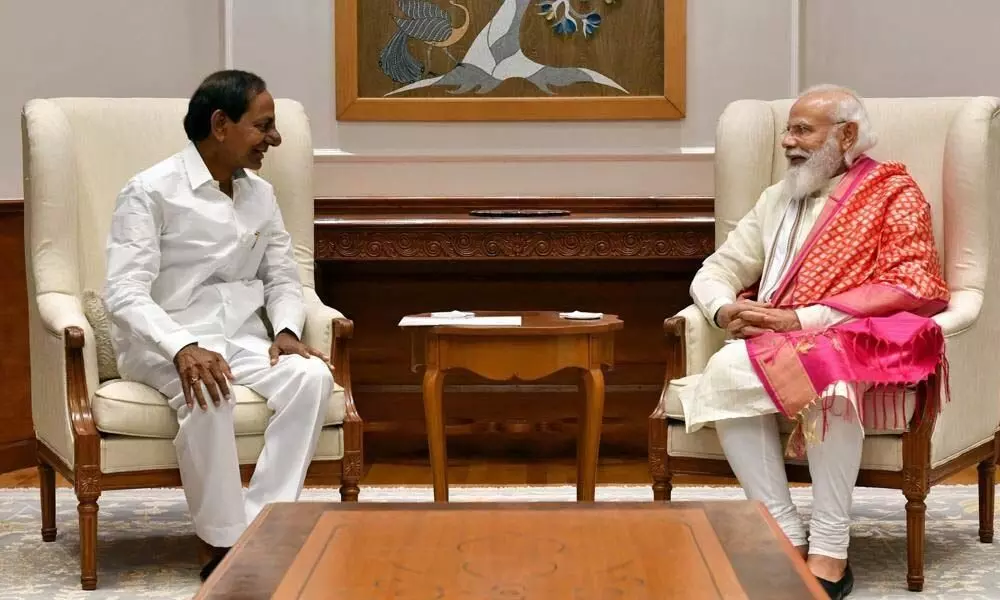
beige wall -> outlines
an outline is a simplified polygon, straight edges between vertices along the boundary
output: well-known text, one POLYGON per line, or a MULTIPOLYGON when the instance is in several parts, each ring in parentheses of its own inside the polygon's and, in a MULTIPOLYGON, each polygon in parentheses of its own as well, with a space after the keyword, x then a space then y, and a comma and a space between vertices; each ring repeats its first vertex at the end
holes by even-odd
POLYGON ((802 0, 807 8, 803 13, 803 61, 804 85, 833 81, 853 87, 862 95, 877 97, 1000 95, 1000 0, 802 0))
POLYGON ((688 0, 688 116, 681 122, 447 124, 337 123, 333 116, 332 0, 31 0, 0 0, 0 198, 21 196, 19 108, 30 97, 63 95, 186 96, 203 75, 226 64, 259 72, 277 95, 300 99, 311 116, 317 155, 316 187, 318 195, 711 195, 714 123, 727 102, 746 97, 769 99, 787 96, 804 85, 829 81, 845 83, 868 95, 1000 94, 1000 39, 991 28, 1000 21, 1000 1, 964 0, 958 4, 927 0, 688 0))
POLYGON ((206 74, 222 64, 221 13, 219 3, 210 0, 0 0, 0 198, 21 198, 21 158, 20 109, 26 101, 35 97, 77 96, 146 96, 155 97, 188 96, 206 74))

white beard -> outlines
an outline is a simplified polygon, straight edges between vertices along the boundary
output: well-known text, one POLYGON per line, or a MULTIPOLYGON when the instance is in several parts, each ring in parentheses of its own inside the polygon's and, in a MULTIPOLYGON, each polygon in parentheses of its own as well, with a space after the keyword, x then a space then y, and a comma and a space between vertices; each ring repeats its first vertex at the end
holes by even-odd
MULTIPOLYGON (((797 165, 790 166, 785 177, 783 187, 783 195, 787 198, 805 198, 820 190, 837 172, 844 163, 844 156, 839 147, 838 141, 835 136, 831 134, 824 143, 822 147, 812 153, 804 163, 797 165)), ((804 156, 803 151, 792 150, 791 156, 804 156)))

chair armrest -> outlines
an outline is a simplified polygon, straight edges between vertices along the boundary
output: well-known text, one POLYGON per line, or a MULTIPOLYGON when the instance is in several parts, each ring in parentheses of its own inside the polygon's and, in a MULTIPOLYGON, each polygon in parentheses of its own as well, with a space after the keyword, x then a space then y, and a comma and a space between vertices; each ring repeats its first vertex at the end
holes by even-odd
POLYGON ((303 343, 333 357, 334 331, 333 323, 334 319, 343 319, 344 315, 339 311, 323 304, 313 290, 307 288, 305 295, 306 318, 303 330, 303 343))
POLYGON ((57 336, 62 336, 67 328, 76 327, 86 332, 92 333, 91 327, 84 314, 80 299, 73 295, 56 292, 49 292, 37 296, 36 300, 41 323, 49 334, 57 336))
POLYGON ((953 293, 947 309, 931 317, 941 328, 945 338, 953 337, 970 329, 978 319, 982 308, 984 298, 982 292, 973 290, 960 290, 953 293))
POLYGON ((32 333, 32 413, 37 437, 57 454, 71 469, 79 464, 98 465, 99 436, 91 414, 90 391, 98 387, 96 346, 93 331, 82 310, 80 299, 70 294, 51 292, 36 296, 37 322, 32 333))
POLYGON ((946 339, 950 396, 950 402, 946 402, 944 397, 931 436, 931 461, 933 466, 993 439, 1000 424, 1000 402, 997 398, 997 391, 1000 387, 1000 374, 993 363, 992 354, 982 350, 993 346, 997 333, 994 324, 980 320, 970 327, 951 334, 946 339))
POLYGON ((703 372, 711 356, 723 347, 725 336, 725 331, 713 326, 704 316, 699 308, 693 304, 686 307, 674 316, 665 321, 664 326, 668 339, 668 347, 671 343, 678 344, 682 352, 683 362, 675 366, 679 367, 674 373, 676 378, 703 372))
POLYGON ((345 423, 354 422, 361 423, 361 419, 356 409, 352 394, 350 364, 350 341, 353 337, 353 322, 345 317, 340 311, 323 304, 312 288, 307 288, 305 292, 306 300, 306 320, 303 332, 303 342, 307 345, 328 354, 334 367, 334 380, 344 389, 345 403, 345 423))
POLYGON ((674 316, 667 318, 663 324, 666 341, 666 373, 659 404, 652 414, 651 419, 666 419, 666 396, 668 387, 673 380, 702 372, 713 354, 721 348, 724 342, 724 331, 712 326, 695 305, 689 305, 674 316))

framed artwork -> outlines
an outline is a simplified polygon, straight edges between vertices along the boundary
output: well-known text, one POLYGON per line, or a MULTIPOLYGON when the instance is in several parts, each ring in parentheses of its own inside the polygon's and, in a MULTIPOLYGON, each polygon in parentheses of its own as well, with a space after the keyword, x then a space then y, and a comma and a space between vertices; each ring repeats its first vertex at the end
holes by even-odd
POLYGON ((334 0, 337 119, 348 121, 474 121, 680 119, 685 116, 686 0, 334 0))

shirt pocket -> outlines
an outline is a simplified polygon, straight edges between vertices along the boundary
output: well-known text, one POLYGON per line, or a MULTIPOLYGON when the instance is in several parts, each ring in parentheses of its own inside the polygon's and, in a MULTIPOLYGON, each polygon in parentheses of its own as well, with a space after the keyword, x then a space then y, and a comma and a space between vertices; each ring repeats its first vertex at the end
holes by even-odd
POLYGON ((237 267, 236 276, 241 279, 255 279, 263 259, 267 246, 267 234, 259 230, 249 230, 242 233, 237 245, 239 256, 234 258, 233 264, 237 267))
POLYGON ((221 203, 204 202, 190 208, 166 211, 161 239, 173 250, 188 258, 192 258, 201 261, 208 260, 221 254, 237 240, 237 226, 230 209, 221 203))

